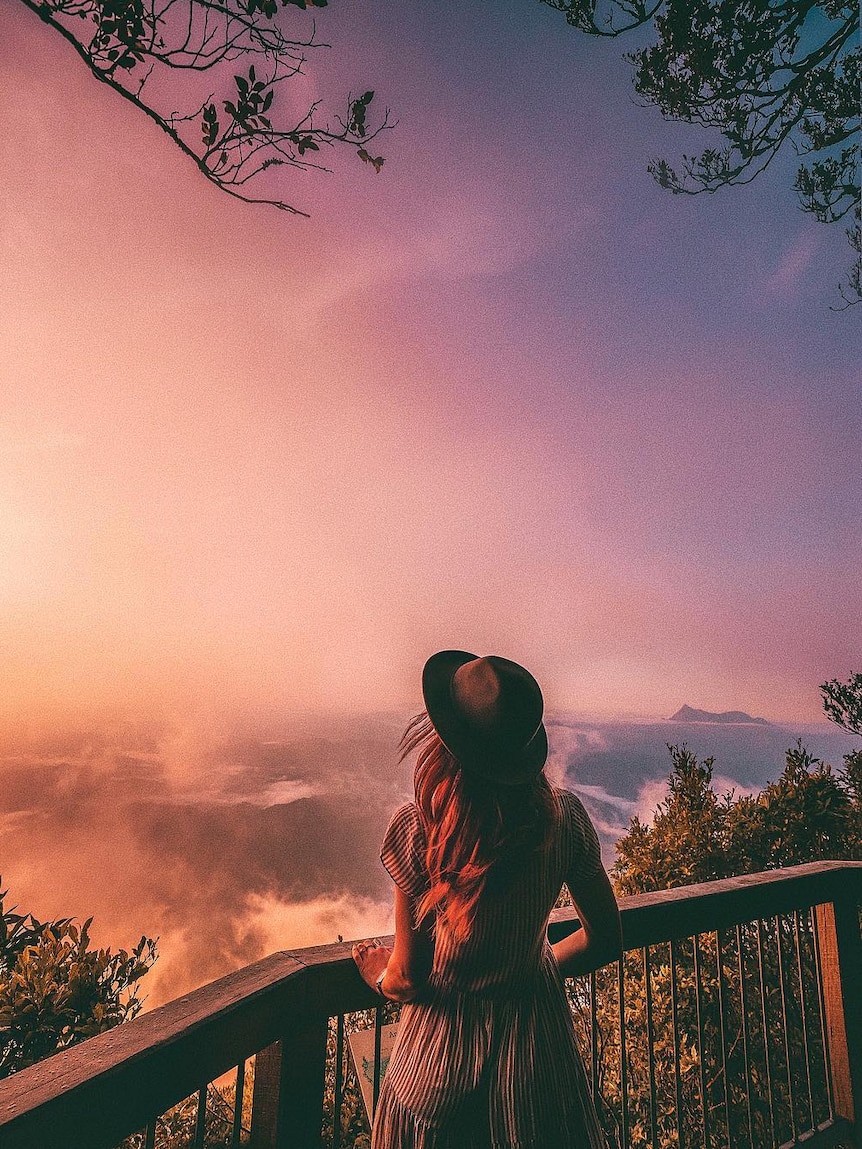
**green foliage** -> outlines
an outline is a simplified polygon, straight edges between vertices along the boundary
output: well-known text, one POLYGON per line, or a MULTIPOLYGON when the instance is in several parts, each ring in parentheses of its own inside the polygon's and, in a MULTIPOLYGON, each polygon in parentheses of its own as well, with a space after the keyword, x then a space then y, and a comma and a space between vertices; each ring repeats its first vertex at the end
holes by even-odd
POLYGON ((297 12, 325 8, 326 0, 160 0, 20 0, 72 44, 94 76, 129 100, 162 128, 208 180, 227 193, 246 202, 267 204, 295 214, 305 214, 281 198, 264 172, 276 167, 325 169, 319 158, 324 148, 346 148, 379 173, 384 159, 369 154, 366 144, 391 125, 386 111, 371 121, 372 90, 357 98, 348 94, 342 115, 323 118, 317 102, 297 113, 290 100, 278 100, 282 85, 303 73, 308 52, 319 46, 313 21, 292 35, 286 29, 285 9, 291 9, 294 21, 302 19, 297 12))
MULTIPOLYGON (((808 914, 788 915, 656 946, 626 954, 623 962, 625 1051, 629 1121, 627 1146, 647 1145, 664 1148, 703 1140, 704 1121, 711 1127, 710 1143, 717 1147, 771 1143, 773 1120, 781 1140, 826 1118, 828 1101, 819 1013, 813 919, 808 914), (805 1081, 792 1104, 787 1080, 805 1081)), ((789 749, 781 776, 754 796, 717 795, 712 786, 712 758, 699 762, 686 747, 669 746, 672 766, 666 795, 649 826, 635 817, 620 843, 613 873, 619 894, 635 894, 817 860, 862 857, 862 751, 845 756, 845 770, 836 774, 799 743, 789 749)), ((619 969, 615 966, 597 972, 595 979, 596 1079, 606 1127, 614 1144, 622 1144, 622 1055, 620 1045, 619 969)), ((573 1007, 583 1017, 582 1036, 591 1032, 590 993, 584 984, 569 989, 573 1007)), ((584 1052, 589 1065, 593 1051, 585 1041, 584 1052)))
MULTIPOLYGON (((334 1128, 336 1089, 336 1072, 340 1073, 341 1087, 339 1118, 339 1143, 346 1149, 371 1149, 371 1128, 365 1109, 360 1087, 347 1046, 347 1037, 357 1031, 370 1029, 375 1025, 376 1010, 370 1009, 344 1015, 344 1038, 343 1065, 337 1070, 337 1018, 331 1018, 329 1023, 324 1101, 324 1109, 321 1145, 326 1146, 334 1144, 334 1128)), ((384 1026, 399 1020, 401 1007, 398 1003, 387 1001, 381 1005, 380 1024, 384 1026)), ((384 1071, 387 1063, 383 1060, 384 1071)))
POLYGON ((602 1121, 613 1149, 675 1149, 679 1144, 703 1145, 706 1128, 712 1149, 731 1149, 772 1144, 772 1122, 781 1140, 789 1141, 794 1118, 799 1131, 811 1128, 829 1114, 816 989, 813 933, 810 918, 786 915, 768 923, 750 923, 738 929, 650 946, 648 966, 643 951, 629 951, 623 961, 623 1010, 621 1018, 619 966, 606 967, 595 974, 595 1026, 591 1014, 591 990, 585 979, 566 983, 584 1061, 594 1079, 602 1121), (624 1126, 621 1031, 625 1034, 626 1114, 624 1126), (797 1085, 793 1108, 787 1086, 788 1072, 796 1076, 797 1085), (589 1036, 596 1034, 595 1059, 589 1036))
POLYGON ((844 684, 835 679, 825 682, 820 686, 824 710, 829 719, 847 731, 862 736, 862 674, 855 674, 844 684))
POLYGON ((92 918, 79 925, 71 918, 41 923, 30 914, 21 914, 5 907, 6 891, 0 891, 0 1078, 6 1076, 135 1016, 143 1005, 137 987, 156 959, 156 942, 143 936, 133 949, 114 952, 109 948, 90 949, 89 929, 92 918))
POLYGON ((784 770, 776 782, 768 784, 758 796, 718 795, 711 786, 713 758, 700 763, 686 747, 669 746, 672 762, 667 798, 658 806, 651 827, 634 818, 626 835, 618 842, 614 876, 619 894, 636 894, 827 858, 862 858, 862 804, 859 797, 862 772, 858 754, 845 757, 845 771, 839 774, 809 754, 800 741, 787 751, 784 770))
POLYGON ((669 796, 659 807, 652 828, 645 826, 636 817, 632 821, 629 832, 618 844, 617 883, 619 892, 625 894, 664 889, 725 876, 724 839, 723 829, 724 809, 711 786, 713 758, 700 763, 684 746, 669 748, 673 762, 673 769, 668 780, 669 796))
POLYGON ((763 0, 756 2, 724 0, 656 0, 651 5, 631 0, 542 0, 565 15, 569 24, 587 35, 616 36, 653 22, 656 41, 627 56, 634 66, 634 87, 642 101, 658 107, 665 117, 716 131, 721 141, 674 165, 663 159, 653 161, 648 168, 659 184, 677 195, 716 191, 720 187, 750 182, 771 163, 780 150, 791 148, 803 158, 794 183, 802 209, 824 223, 853 220, 846 233, 855 256, 840 292, 846 304, 862 301, 860 237, 860 95, 859 5, 839 0, 763 0))
MULTIPOLYGON (((206 1100, 203 1144, 209 1149, 229 1149, 234 1144, 233 1135, 237 1094, 236 1074, 230 1074, 230 1080, 211 1083, 206 1088, 206 1100)), ((190 1149, 194 1145, 198 1114, 198 1094, 193 1094, 155 1120, 155 1144, 161 1149, 190 1149)), ((252 1060, 244 1065, 242 1103, 239 1125, 240 1145, 248 1144, 251 1128, 254 1070, 252 1060)), ((118 1149, 146 1149, 146 1132, 142 1131, 125 1139, 118 1149)))

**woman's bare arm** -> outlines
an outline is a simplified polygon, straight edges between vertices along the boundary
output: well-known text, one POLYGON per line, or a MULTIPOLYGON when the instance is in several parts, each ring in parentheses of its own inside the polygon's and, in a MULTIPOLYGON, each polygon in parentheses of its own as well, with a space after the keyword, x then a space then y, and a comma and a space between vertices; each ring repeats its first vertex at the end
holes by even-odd
POLYGON ((551 946, 564 978, 584 974, 618 959, 622 951, 622 941, 619 911, 611 884, 605 871, 601 870, 592 877, 574 879, 569 888, 574 885, 573 899, 582 928, 551 946))
POLYGON ((363 979, 373 988, 380 973, 386 971, 381 985, 384 995, 391 1000, 406 1002, 414 999, 426 986, 433 962, 434 942, 428 917, 417 929, 413 925, 413 905, 408 895, 396 885, 395 890, 395 938, 393 950, 378 946, 362 951, 354 945, 353 955, 363 979))
POLYGON ((407 894, 395 886, 395 939, 393 951, 388 962, 382 988, 385 996, 398 1001, 409 1001, 418 995, 427 983, 433 962, 434 944, 430 929, 430 918, 426 918, 417 929, 413 925, 413 906, 407 894))

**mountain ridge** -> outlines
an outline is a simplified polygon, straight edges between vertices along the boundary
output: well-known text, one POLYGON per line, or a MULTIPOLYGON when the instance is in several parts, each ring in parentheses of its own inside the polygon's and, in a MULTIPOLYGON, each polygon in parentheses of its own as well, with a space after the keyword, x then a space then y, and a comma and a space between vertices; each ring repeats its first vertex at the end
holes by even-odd
POLYGON ((666 721, 675 722, 730 724, 737 724, 742 723, 768 726, 770 724, 765 718, 755 717, 741 711, 712 712, 693 708, 685 704, 666 721))

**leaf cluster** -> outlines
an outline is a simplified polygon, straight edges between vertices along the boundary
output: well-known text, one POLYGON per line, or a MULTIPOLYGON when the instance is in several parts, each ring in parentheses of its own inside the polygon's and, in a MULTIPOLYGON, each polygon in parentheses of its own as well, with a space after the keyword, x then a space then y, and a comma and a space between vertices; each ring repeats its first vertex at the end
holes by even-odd
POLYGON ((80 924, 70 917, 45 922, 6 906, 7 891, 0 891, 0 1079, 133 1017, 140 1011, 139 984, 157 958, 156 941, 144 937, 131 949, 90 948, 91 918, 80 924))
POLYGON ((327 170, 319 158, 325 149, 350 149, 379 173, 384 159, 367 151, 367 143, 392 125, 387 111, 372 117, 373 90, 355 98, 348 94, 345 114, 325 116, 318 102, 295 109, 295 100, 277 98, 283 85, 303 73, 308 53, 322 45, 312 22, 306 35, 290 34, 286 26, 288 9, 294 16, 326 7, 326 0, 21 0, 74 47, 93 75, 143 111, 166 132, 208 180, 227 193, 248 203, 265 203, 295 214, 305 214, 282 198, 264 172, 275 167, 327 170))
POLYGON ((627 833, 618 842, 614 875, 619 894, 642 893, 822 859, 862 858, 862 766, 857 753, 845 756, 845 772, 837 773, 810 754, 800 742, 788 749, 782 775, 756 795, 737 795, 732 791, 719 796, 712 786, 713 758, 699 762, 686 746, 668 746, 673 764, 668 780, 668 796, 657 808, 651 826, 633 817, 627 833))
POLYGON ((658 0, 650 5, 634 0, 543 0, 564 14, 569 24, 588 35, 617 36, 652 22, 656 41, 626 56, 634 66, 634 88, 644 103, 659 108, 667 119, 694 124, 719 134, 721 142, 672 164, 665 159, 652 160, 648 168, 660 186, 676 194, 695 194, 752 181, 785 147, 809 158, 799 166, 794 183, 802 209, 827 224, 850 217, 847 236, 855 257, 840 289, 846 304, 862 301, 859 231, 860 209, 860 48, 858 4, 831 0, 658 0))
MULTIPOLYGON (((117 68, 130 70, 143 61, 145 30, 143 0, 105 0, 100 8, 91 14, 95 29, 89 47, 93 57, 112 70, 117 68)), ((88 14, 84 6, 76 5, 78 18, 88 20, 88 14)))
POLYGON ((830 680, 820 686, 824 710, 829 719, 848 732, 862 736, 862 674, 856 674, 851 676, 845 684, 836 679, 830 680))

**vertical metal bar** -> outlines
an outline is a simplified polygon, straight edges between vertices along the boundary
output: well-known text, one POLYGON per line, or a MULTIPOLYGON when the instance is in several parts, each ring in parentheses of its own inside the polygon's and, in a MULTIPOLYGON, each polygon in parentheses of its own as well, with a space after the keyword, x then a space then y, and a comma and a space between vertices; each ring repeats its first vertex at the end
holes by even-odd
POLYGON ((727 1013, 725 995, 724 971, 721 953, 721 939, 720 930, 715 930, 719 1023, 719 1031, 721 1068, 724 1099, 725 1118, 728 1146, 731 1140, 731 1105, 730 1082, 727 1049, 727 1013))
POLYGON ((782 1026, 786 1065, 786 1074, 791 1123, 791 1140, 795 1142, 797 1138, 796 1103, 792 1077, 791 1062, 791 1052, 787 1019, 787 990, 785 974, 783 948, 781 942, 781 926, 780 917, 776 915, 775 920, 780 994, 782 1017, 782 1026))
POLYGON ((651 970, 649 947, 644 946, 644 970, 646 1013, 649 1081, 650 1095, 650 1125, 652 1149, 658 1149, 657 1097, 656 1090, 656 1073, 654 1043, 654 1033, 652 999, 651 970))
POLYGON ((749 1149, 755 1149, 753 1130, 753 1118, 751 1102, 751 1077, 749 1016, 744 968, 744 949, 742 927, 739 923, 735 926, 738 954, 738 967, 740 990, 740 1009, 742 1020, 743 1052, 744 1066, 745 1093, 749 1136, 749 1149))
POLYGON ((764 971, 763 954, 763 919, 758 919, 756 926, 757 956, 761 1005, 761 1019, 765 1056, 766 1086, 767 1090, 770 1127, 773 1146, 777 1149, 778 1141, 775 1119, 771 1049, 770 1036, 768 1026, 767 989, 764 971))
POLYGON ((591 1078, 593 1095, 598 1105, 599 1093, 598 1048, 597 988, 597 974, 593 970, 589 975, 590 1004, 591 1042, 591 1078))
POLYGON ((372 1103, 372 1118, 375 1113, 379 1096, 381 1073, 381 1032, 383 1012, 382 1007, 378 1005, 375 1009, 374 1026, 374 1057, 372 1103))
POLYGON ((813 906, 809 911, 810 919, 812 926, 813 948, 821 1037, 828 1105, 828 1118, 832 1119, 834 1115, 834 1102, 832 1074, 826 1018, 822 970, 820 954, 820 944, 816 913, 813 906))
POLYGON ((618 1008, 620 1043, 620 1066, 621 1100, 622 1104, 621 1113, 622 1145, 629 1146, 628 1082, 626 1050, 625 1015, 625 998, 624 971, 625 956, 623 953, 618 962, 618 1008))
POLYGON ((194 1149, 203 1149, 205 1136, 206 1107, 207 1101, 207 1085, 203 1085, 198 1092, 198 1098, 196 1114, 194 1141, 194 1149))
POLYGON ((344 1077, 344 1014, 338 1014, 336 1028, 335 1070, 334 1087, 333 1132, 333 1149, 340 1149, 341 1141, 341 1110, 343 1099, 344 1077))
POLYGON ((692 937, 693 951, 693 970, 694 974, 696 1011, 698 1033, 699 1075, 702 1114, 703 1118, 703 1137, 704 1149, 709 1149, 710 1135, 709 1103, 705 1061, 706 1044, 704 1031, 701 986, 701 968, 698 935, 692 937))
POLYGON ((672 1030, 674 1054, 674 1072, 676 1117, 679 1149, 684 1149, 683 1113, 680 1062, 679 1034, 678 1004, 676 978, 676 961, 677 957, 675 940, 671 940, 669 944, 670 950, 670 978, 672 1017, 672 1030))
POLYGON ((806 1084, 809 1109, 810 1124, 809 1128, 812 1132, 816 1128, 811 1073, 811 1060, 810 1043, 807 1022, 807 1013, 805 999, 805 981, 802 958, 800 932, 800 913, 797 908, 794 912, 794 928, 796 963, 799 988, 799 996, 805 1063, 806 1084))
POLYGON ((149 1122, 146 1128, 145 1134, 144 1149, 154 1149, 155 1143, 157 1118, 153 1118, 151 1122, 149 1122))
POLYGON ((231 1139, 231 1149, 237 1149, 241 1142, 245 1076, 245 1061, 241 1061, 237 1068, 235 1091, 234 1110, 231 1139))

